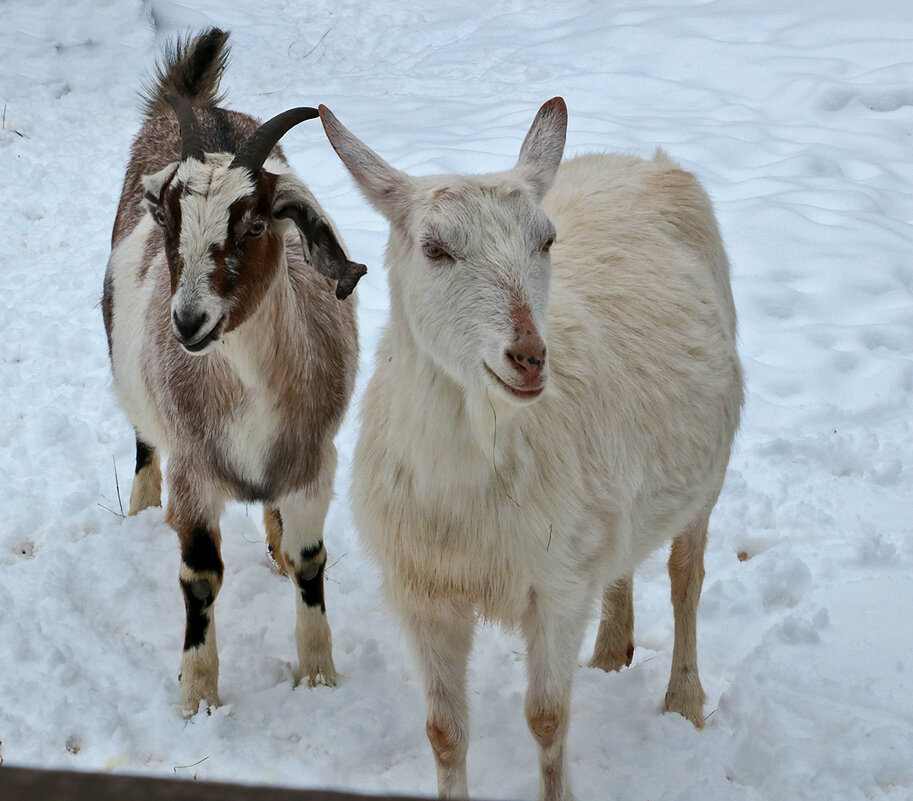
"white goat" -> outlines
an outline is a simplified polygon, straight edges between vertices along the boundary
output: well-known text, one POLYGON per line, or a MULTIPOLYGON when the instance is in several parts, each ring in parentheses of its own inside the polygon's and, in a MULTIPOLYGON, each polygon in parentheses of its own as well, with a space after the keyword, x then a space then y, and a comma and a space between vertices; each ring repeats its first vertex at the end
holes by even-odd
POLYGON ((215 29, 171 48, 147 94, 145 123, 134 141, 114 229, 102 303, 117 395, 136 430, 137 463, 129 514, 161 503, 160 452, 167 452, 168 519, 181 543, 180 582, 187 607, 179 699, 186 712, 196 712, 201 701, 218 705, 218 665, 213 606, 222 582, 219 519, 227 498, 265 502, 268 537, 296 583, 297 612, 296 637, 301 677, 335 683, 330 632, 325 616, 323 527, 337 461, 333 441, 353 388, 357 359, 357 333, 354 302, 333 298, 333 277, 339 299, 351 292, 365 268, 347 260, 330 221, 274 145, 291 126, 317 115, 313 108, 292 109, 261 125, 250 116, 217 108, 216 92, 226 58, 226 33, 215 29))
POLYGON ((326 107, 319 108, 329 140, 365 194, 391 224, 387 251, 392 312, 361 409, 362 427, 354 458, 352 493, 357 526, 383 568, 386 590, 401 615, 423 680, 427 706, 427 733, 434 752, 441 797, 466 797, 467 711, 465 673, 477 615, 521 628, 528 645, 527 723, 539 747, 542 800, 571 799, 564 754, 573 674, 593 600, 606 587, 593 664, 608 671, 630 663, 633 650, 631 575, 642 558, 669 540, 676 641, 666 706, 701 726, 704 695, 697 672, 695 626, 708 518, 722 485, 743 396, 728 265, 710 203, 696 179, 659 152, 651 162, 619 155, 587 155, 561 163, 568 117, 563 99, 555 98, 540 108, 513 170, 490 175, 411 177, 392 168, 342 126, 326 107))

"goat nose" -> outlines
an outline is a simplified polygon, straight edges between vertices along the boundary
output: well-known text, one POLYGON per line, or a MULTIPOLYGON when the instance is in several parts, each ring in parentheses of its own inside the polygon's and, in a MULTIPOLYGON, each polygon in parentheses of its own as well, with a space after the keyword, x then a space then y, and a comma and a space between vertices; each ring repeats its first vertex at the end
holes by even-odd
POLYGON ((208 320, 208 314, 204 311, 197 312, 191 311, 185 311, 180 313, 176 309, 173 313, 173 322, 180 339, 186 342, 192 341, 208 320))
POLYGON ((535 376, 542 372, 546 355, 546 347, 539 337, 530 336, 522 338, 506 351, 506 357, 516 368, 529 374, 535 376))

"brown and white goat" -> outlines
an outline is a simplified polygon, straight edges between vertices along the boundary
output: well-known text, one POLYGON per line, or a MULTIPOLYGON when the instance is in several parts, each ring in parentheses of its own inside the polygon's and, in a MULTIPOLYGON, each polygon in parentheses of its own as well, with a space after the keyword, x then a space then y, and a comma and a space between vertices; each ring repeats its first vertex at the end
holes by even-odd
POLYGON ((666 706, 701 727, 704 696, 697 670, 695 627, 708 519, 722 485, 743 396, 729 269, 710 203, 697 180, 659 152, 651 162, 619 155, 586 155, 561 163, 568 117, 564 102, 558 97, 541 107, 512 170, 488 175, 411 177, 389 166, 321 107, 327 137, 368 198, 391 223, 387 250, 392 312, 361 408, 362 426, 353 463, 352 497, 356 525, 382 567, 387 591, 402 617, 425 688, 428 736, 435 756, 441 797, 465 798, 468 725, 466 670, 477 615, 520 627, 528 644, 526 719, 539 748, 540 798, 551 801, 572 799, 565 758, 572 680, 592 604, 604 588, 603 616, 592 664, 609 671, 629 664, 634 650, 630 576, 640 560, 669 540, 675 636, 666 706))
POLYGON ((353 389, 358 356, 354 299, 345 300, 365 268, 348 260, 329 219, 274 145, 290 127, 317 114, 313 108, 291 109, 261 125, 253 117, 217 107, 216 91, 225 63, 227 34, 216 29, 172 47, 148 91, 145 122, 134 141, 112 237, 112 249, 104 284, 103 308, 116 393, 136 431, 137 461, 129 514, 161 503, 160 453, 167 453, 168 521, 178 534, 181 548, 180 581, 187 611, 180 684, 180 705, 191 714, 203 703, 218 705, 218 665, 213 606, 223 580, 219 520, 227 499, 264 502, 270 541, 278 543, 276 527, 281 526, 281 554, 296 585, 297 611, 296 638, 301 678, 333 684, 336 678, 323 596, 323 528, 337 464, 333 441, 353 389))

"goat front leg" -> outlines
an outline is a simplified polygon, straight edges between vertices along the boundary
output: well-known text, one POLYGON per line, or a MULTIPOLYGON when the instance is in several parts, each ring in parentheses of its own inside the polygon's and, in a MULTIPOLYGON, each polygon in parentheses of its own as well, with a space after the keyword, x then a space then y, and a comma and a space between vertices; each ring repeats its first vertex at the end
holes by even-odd
POLYGON ((468 659, 472 644, 475 620, 472 607, 468 602, 452 601, 411 608, 403 616, 405 629, 415 661, 422 679, 427 711, 426 732, 433 751, 436 765, 439 797, 443 799, 468 799, 466 760, 469 726, 466 693, 466 676, 468 659))
POLYGON ((327 554, 323 539, 324 524, 332 493, 332 482, 336 467, 335 448, 325 456, 321 476, 312 486, 285 497, 279 503, 281 526, 281 558, 294 581, 296 592, 296 642, 299 664, 296 682, 306 681, 312 687, 322 683, 334 687, 338 681, 332 654, 332 637, 326 614, 324 583, 327 554))
POLYGON ((202 700, 209 706, 219 706, 218 685, 219 664, 215 630, 214 603, 222 584, 224 569, 220 554, 220 534, 218 522, 224 501, 213 491, 208 495, 200 491, 201 482, 191 479, 185 467, 176 456, 171 456, 168 467, 170 492, 167 522, 177 531, 181 547, 180 583, 184 596, 186 616, 185 633, 180 678, 180 704, 186 715, 196 713, 202 700))
POLYGON ((560 603, 547 601, 532 588, 527 610, 522 620, 522 629, 528 645, 528 688, 525 707, 528 726, 538 745, 540 769, 539 801, 574 801, 566 766, 565 746, 568 730, 572 682, 585 629, 589 604, 586 599, 562 598, 560 603))
POLYGON ((704 575, 703 557, 707 538, 708 515, 697 520, 674 539, 668 564, 671 586, 671 596, 674 614, 674 642, 671 675, 665 699, 665 709, 685 716, 700 730, 704 725, 703 706, 706 697, 698 674, 696 639, 696 625, 697 611, 704 575))
POLYGON ((143 441, 137 433, 136 438, 136 457, 135 474, 131 490, 129 509, 129 515, 133 516, 148 508, 161 505, 161 498, 162 478, 160 466, 160 458, 157 449, 143 441))
POLYGON ((601 618, 590 667, 599 668, 607 672, 620 670, 631 663, 634 652, 633 630, 634 626, 633 599, 633 576, 628 576, 605 588, 602 603, 601 618))

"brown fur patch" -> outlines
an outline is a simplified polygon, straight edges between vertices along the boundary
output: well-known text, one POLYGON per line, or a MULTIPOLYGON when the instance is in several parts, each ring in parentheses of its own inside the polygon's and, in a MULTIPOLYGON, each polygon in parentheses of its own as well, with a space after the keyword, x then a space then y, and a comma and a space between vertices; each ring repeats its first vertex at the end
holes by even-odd
POLYGON ((433 721, 429 720, 426 725, 426 733, 437 760, 441 765, 448 766, 453 764, 456 760, 458 756, 458 748, 459 744, 456 738, 446 729, 433 721))
POLYGON ((528 724, 531 731, 538 744, 543 748, 549 748, 553 743, 560 724, 561 718, 556 712, 539 712, 528 717, 528 724))
POLYGON ((113 277, 107 271, 104 280, 101 304, 104 325, 107 338, 109 357, 112 355, 112 347, 113 305, 114 301, 113 294, 113 277))
POLYGON ((274 228, 271 214, 277 176, 261 172, 254 193, 234 202, 229 210, 228 233, 224 244, 211 248, 216 267, 211 279, 211 287, 217 293, 232 299, 232 309, 225 331, 231 331, 251 317, 268 291, 278 271, 283 245, 282 237, 274 228), (266 227, 259 236, 250 235, 247 226, 250 219, 262 220, 266 227))
POLYGON ((183 262, 180 252, 180 243, 182 216, 180 200, 182 191, 179 185, 172 187, 168 184, 163 191, 162 205, 165 213, 166 224, 164 228, 164 235, 165 251, 169 269, 171 294, 173 295, 177 288, 183 266, 183 262))
POLYGON ((270 556, 273 560, 279 573, 283 575, 288 575, 288 566, 281 550, 283 532, 281 515, 278 509, 268 506, 264 506, 263 515, 268 551, 270 556))

